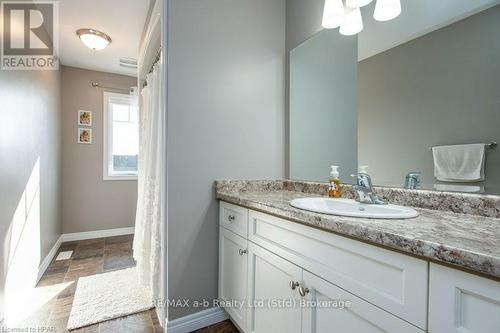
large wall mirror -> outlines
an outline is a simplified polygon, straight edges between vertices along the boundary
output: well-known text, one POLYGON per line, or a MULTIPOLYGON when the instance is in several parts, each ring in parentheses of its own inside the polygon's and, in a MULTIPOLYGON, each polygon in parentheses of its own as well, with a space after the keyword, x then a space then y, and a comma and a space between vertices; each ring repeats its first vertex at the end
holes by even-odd
POLYGON ((432 1, 402 0, 403 13, 391 22, 379 22, 372 19, 375 2, 361 9, 365 29, 356 36, 342 36, 337 29, 322 30, 290 51, 289 122, 290 178, 298 180, 327 181, 331 165, 339 165, 343 183, 354 183, 349 174, 356 172, 359 166, 366 166, 374 184, 381 186, 404 187, 407 176, 411 171, 419 174, 418 188, 432 190, 500 194, 500 149, 495 143, 500 141, 500 1, 459 1, 455 7, 452 1, 432 1))

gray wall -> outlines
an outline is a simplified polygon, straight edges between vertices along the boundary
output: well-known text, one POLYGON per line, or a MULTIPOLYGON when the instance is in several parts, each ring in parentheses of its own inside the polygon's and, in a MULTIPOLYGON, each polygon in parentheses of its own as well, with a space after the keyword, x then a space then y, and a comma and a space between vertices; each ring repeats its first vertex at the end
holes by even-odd
MULTIPOLYGON (((62 162, 62 191, 64 195, 62 199, 62 233, 82 232, 134 226, 137 194, 137 181, 113 180, 103 180, 103 89, 96 89, 91 86, 91 81, 97 81, 109 86, 126 87, 137 86, 136 78, 127 76, 62 66, 63 157, 62 162), (80 109, 93 111, 93 136, 91 145, 77 144, 77 111, 80 109)), ((116 91, 114 92, 129 93, 126 91, 116 91)))
MULTIPOLYGON (((367 164, 376 184, 402 184, 405 174, 411 170, 423 171, 425 184, 434 183, 432 154, 427 147, 435 145, 500 141, 500 5, 360 62, 358 72, 359 80, 359 164, 367 164)), ((500 193, 500 150, 487 151, 486 176, 486 190, 491 193, 500 193)))
MULTIPOLYGON (((214 179, 239 179, 282 178, 284 174, 284 78, 285 46, 285 0, 169 0, 168 5, 168 94, 167 98, 168 128, 167 132, 168 216, 168 298, 213 299, 217 297, 218 263, 218 203, 215 199, 214 179)), ((170 320, 201 310, 193 308, 171 308, 168 315, 170 320)))
POLYGON ((290 116, 290 179, 325 181, 329 178, 330 165, 340 165, 340 178, 345 182, 351 182, 350 174, 356 171, 357 167, 357 38, 353 36, 341 36, 337 30, 331 29, 320 32, 290 51, 290 116))
MULTIPOLYGON (((0 266, 0 317, 3 317, 5 307, 4 300, 6 277, 9 271, 20 287, 34 282, 39 265, 52 248, 60 234, 60 209, 59 205, 60 193, 61 123, 60 118, 60 71, 2 71, 0 73, 0 116, 2 127, 0 134, 0 255, 2 262, 0 266)), ((9 290, 14 293, 18 290, 9 290)))

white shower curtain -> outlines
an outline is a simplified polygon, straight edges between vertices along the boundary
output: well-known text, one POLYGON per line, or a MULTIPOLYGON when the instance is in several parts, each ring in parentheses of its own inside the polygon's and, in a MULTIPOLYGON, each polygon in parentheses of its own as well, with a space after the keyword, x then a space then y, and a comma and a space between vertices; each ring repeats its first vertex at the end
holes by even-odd
POLYGON ((161 165, 162 156, 161 143, 164 128, 161 118, 161 78, 160 64, 156 64, 153 70, 147 77, 147 86, 141 91, 140 130, 140 138, 138 174, 138 196, 133 247, 133 254, 137 264, 137 269, 140 283, 148 287, 151 292, 151 300, 158 300, 160 296, 160 275, 161 245, 160 224, 161 212, 160 195, 162 174, 161 165))

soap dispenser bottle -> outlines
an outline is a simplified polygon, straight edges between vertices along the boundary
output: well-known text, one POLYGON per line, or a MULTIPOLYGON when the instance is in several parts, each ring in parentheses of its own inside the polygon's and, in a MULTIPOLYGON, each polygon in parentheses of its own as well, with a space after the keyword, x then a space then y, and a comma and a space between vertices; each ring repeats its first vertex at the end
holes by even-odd
POLYGON ((339 170, 338 172, 339 167, 335 165, 331 165, 331 169, 329 182, 328 195, 331 198, 340 198, 341 196, 341 183, 339 177, 339 170))

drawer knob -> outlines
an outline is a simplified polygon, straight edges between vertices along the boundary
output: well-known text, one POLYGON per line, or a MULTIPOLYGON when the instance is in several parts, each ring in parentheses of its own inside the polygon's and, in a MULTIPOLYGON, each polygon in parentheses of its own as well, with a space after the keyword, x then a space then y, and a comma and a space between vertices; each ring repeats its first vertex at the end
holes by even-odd
POLYGON ((241 256, 247 253, 247 250, 245 249, 239 249, 239 255, 241 255, 241 256))
POLYGON ((300 296, 304 297, 311 291, 308 288, 300 287, 299 288, 299 292, 300 296))
POLYGON ((293 280, 289 282, 289 285, 292 290, 295 290, 297 286, 298 287, 299 286, 299 282, 293 281, 293 280))
POLYGON ((228 221, 231 222, 233 222, 234 221, 236 217, 233 215, 229 215, 228 217, 228 221))

